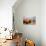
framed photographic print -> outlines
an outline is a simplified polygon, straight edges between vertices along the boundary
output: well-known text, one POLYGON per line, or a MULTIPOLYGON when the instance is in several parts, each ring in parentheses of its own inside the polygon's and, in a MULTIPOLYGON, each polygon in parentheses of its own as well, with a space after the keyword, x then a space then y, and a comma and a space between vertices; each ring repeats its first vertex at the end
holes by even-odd
POLYGON ((36 24, 36 16, 32 16, 34 17, 23 17, 23 24, 29 24, 33 25, 36 24))

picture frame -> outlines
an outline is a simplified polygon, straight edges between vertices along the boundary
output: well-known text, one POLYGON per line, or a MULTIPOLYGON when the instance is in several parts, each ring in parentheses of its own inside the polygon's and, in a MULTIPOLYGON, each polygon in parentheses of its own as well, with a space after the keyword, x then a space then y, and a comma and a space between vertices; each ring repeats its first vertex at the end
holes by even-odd
POLYGON ((36 16, 32 16, 34 17, 23 17, 23 24, 28 24, 26 25, 30 24, 32 25, 36 24, 36 16))

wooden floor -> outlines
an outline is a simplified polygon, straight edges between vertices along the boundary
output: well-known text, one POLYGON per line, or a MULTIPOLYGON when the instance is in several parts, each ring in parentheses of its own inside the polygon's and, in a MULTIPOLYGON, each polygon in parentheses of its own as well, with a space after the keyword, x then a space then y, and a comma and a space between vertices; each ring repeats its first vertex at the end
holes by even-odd
POLYGON ((11 40, 6 40, 6 42, 2 43, 0 46, 16 46, 15 41, 15 39, 11 40))
POLYGON ((0 42, 3 42, 2 44, 0 43, 0 46, 18 46, 21 45, 22 46, 22 37, 20 37, 22 35, 19 33, 19 35, 18 34, 15 35, 12 40, 6 40, 6 42, 3 42, 5 39, 0 39, 0 42), (16 35, 17 35, 17 36, 16 35), (20 36, 19 36, 20 35, 20 36))

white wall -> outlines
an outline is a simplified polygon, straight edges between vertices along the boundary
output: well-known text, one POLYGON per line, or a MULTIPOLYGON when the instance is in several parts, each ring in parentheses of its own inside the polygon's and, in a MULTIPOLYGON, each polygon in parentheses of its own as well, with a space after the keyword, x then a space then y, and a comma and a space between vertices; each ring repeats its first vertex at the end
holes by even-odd
POLYGON ((41 33, 42 41, 42 46, 46 46, 46 0, 42 0, 41 5, 41 14, 42 12, 41 16, 42 14, 41 18, 42 18, 41 22, 42 32, 41 30, 42 35, 41 33))
POLYGON ((36 45, 37 46, 42 46, 40 45, 41 43, 41 0, 23 0, 23 2, 19 5, 17 7, 14 5, 15 8, 14 9, 15 12, 14 13, 15 24, 15 28, 19 31, 17 32, 22 32, 23 33, 25 38, 31 39, 35 41, 36 45), (24 25, 23 22, 23 17, 25 16, 30 16, 28 17, 36 16, 36 25, 24 25))
MULTIPOLYGON (((16 1, 17 0, 0 0, 0 27, 4 27, 3 28, 5 27, 9 29, 10 31, 12 28, 12 7, 16 1)), ((10 32, 8 31, 5 32, 5 31, 2 32, 1 29, 0 30, 2 33, 0 34, 0 38, 6 38, 4 37, 9 35, 10 37, 10 32)), ((9 38, 8 36, 7 38, 9 38)))
POLYGON ((19 32, 23 32, 25 38, 28 37, 26 38, 34 40, 37 45, 35 46, 41 46, 40 44, 42 43, 42 46, 45 46, 46 46, 46 44, 44 43, 46 43, 45 39, 46 41, 45 37, 46 38, 45 34, 46 36, 46 30, 45 32, 46 28, 45 30, 46 25, 45 27, 46 23, 43 22, 46 22, 46 21, 44 21, 46 17, 45 10, 46 5, 45 7, 46 4, 45 3, 46 1, 44 0, 39 1, 41 0, 26 0, 26 2, 25 0, 23 4, 23 1, 19 6, 17 2, 18 7, 17 5, 16 7, 16 3, 13 7, 15 9, 13 9, 15 20, 15 27, 19 32), (36 25, 24 25, 23 22, 23 17, 26 16, 30 16, 28 17, 35 16, 36 16, 36 25), (44 30, 44 31, 43 32, 43 30, 44 30), (27 34, 28 34, 28 35, 27 36, 27 34), (44 37, 44 38, 43 39, 43 37, 44 37))
POLYGON ((12 28, 12 7, 16 0, 0 0, 0 27, 6 27, 10 29, 12 28))

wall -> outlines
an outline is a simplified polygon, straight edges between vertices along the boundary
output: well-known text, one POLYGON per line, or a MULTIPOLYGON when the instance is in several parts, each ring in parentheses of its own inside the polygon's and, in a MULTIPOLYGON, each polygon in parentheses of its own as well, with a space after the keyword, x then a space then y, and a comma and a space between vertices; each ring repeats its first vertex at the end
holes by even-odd
POLYGON ((12 29, 12 7, 16 0, 0 0, 0 27, 8 27, 6 28, 12 29))
MULTIPOLYGON (((13 5, 16 2, 16 0, 0 0, 0 32, 1 34, 0 34, 0 38, 5 38, 5 36, 8 36, 9 35, 10 36, 10 32, 7 30, 7 32, 4 31, 4 29, 3 30, 1 29, 2 26, 3 28, 5 27, 8 28, 10 30, 12 29, 12 7, 13 5), (2 31, 3 31, 3 32, 2 31), (1 32, 2 32, 2 33, 1 32)), ((8 38, 10 38, 8 37, 8 38)))
MULTIPOLYGON (((20 3, 16 3, 13 7, 14 21, 15 19, 14 25, 15 23, 15 28, 19 31, 17 32, 22 32, 24 36, 25 40, 26 38, 29 39, 34 40, 36 44, 36 46, 41 46, 41 0, 24 0, 20 3), (23 22, 23 18, 24 16, 33 17, 31 16, 36 16, 36 25, 24 25, 23 22), (17 4, 17 5, 16 6, 16 4, 17 4)), ((20 1, 21 1, 22 0, 20 0, 20 1)))
POLYGON ((42 46, 46 46, 46 0, 42 0, 41 3, 41 16, 42 14, 41 19, 41 25, 42 29, 41 34, 42 42, 42 46))

